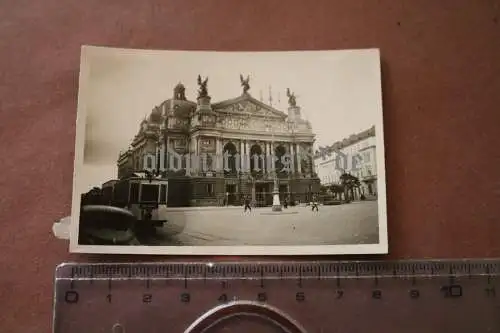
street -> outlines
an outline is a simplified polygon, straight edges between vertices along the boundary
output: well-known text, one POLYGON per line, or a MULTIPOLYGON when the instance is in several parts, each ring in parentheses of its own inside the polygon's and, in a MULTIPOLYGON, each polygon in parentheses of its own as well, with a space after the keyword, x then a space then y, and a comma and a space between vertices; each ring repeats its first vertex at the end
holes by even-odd
POLYGON ((350 244, 378 244, 378 228, 377 201, 366 201, 334 206, 320 206, 318 212, 312 211, 310 207, 291 207, 283 210, 281 214, 272 214, 271 207, 261 208, 255 208, 250 212, 243 213, 243 207, 232 207, 188 208, 171 211, 169 215, 173 218, 183 218, 187 222, 184 231, 176 236, 172 236, 148 245, 182 245, 197 246, 210 245, 214 246, 225 245, 327 245, 350 244))

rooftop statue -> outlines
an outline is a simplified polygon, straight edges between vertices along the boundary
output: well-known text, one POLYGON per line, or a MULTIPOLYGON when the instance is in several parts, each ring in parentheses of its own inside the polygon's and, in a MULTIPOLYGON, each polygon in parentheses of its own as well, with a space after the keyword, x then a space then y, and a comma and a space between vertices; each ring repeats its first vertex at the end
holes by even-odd
POLYGON ((243 94, 246 94, 250 88, 249 82, 250 78, 249 74, 245 80, 242 74, 240 74, 240 77, 241 85, 243 88, 243 94))
POLYGON ((208 77, 206 77, 203 81, 200 75, 198 75, 198 83, 199 87, 198 94, 198 98, 208 97, 208 92, 207 87, 208 81, 208 77))
POLYGON ((295 94, 291 92, 289 88, 287 88, 287 94, 289 106, 294 107, 296 107, 296 98, 295 94))

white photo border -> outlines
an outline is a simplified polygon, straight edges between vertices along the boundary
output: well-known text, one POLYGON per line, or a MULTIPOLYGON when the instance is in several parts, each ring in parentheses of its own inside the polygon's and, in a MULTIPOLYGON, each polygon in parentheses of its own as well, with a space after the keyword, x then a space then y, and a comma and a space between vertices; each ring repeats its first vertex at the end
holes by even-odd
MULTIPOLYGON (((81 195, 77 192, 79 178, 77 176, 83 164, 85 137, 85 130, 87 115, 87 100, 90 65, 90 55, 94 52, 107 52, 111 51, 132 52, 163 52, 159 50, 140 50, 82 45, 81 50, 78 101, 76 121, 74 164, 69 248, 69 253, 108 254, 173 255, 262 256, 317 255, 354 255, 361 254, 366 255, 385 254, 389 253, 388 242, 387 213, 386 182, 385 154, 383 116, 382 81, 381 61, 378 62, 378 105, 376 106, 377 120, 375 124, 376 156, 377 166, 378 244, 309 245, 288 246, 290 245, 270 246, 257 245, 253 246, 186 246, 130 245, 78 245, 80 205, 81 195)), ((348 51, 352 50, 323 50, 319 51, 293 51, 294 52, 319 52, 348 51)), ((365 51, 370 50, 376 52, 380 60, 380 50, 376 48, 370 49, 359 49, 365 51)), ((181 51, 185 52, 201 52, 199 51, 181 51)), ((200 51, 204 52, 218 52, 216 51, 200 51)))

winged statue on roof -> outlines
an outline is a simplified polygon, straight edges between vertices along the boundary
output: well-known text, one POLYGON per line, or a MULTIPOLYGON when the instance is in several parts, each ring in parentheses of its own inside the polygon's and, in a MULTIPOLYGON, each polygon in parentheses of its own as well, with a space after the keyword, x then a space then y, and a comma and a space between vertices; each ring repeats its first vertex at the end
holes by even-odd
POLYGON ((197 80, 199 87, 198 94, 198 98, 207 97, 208 95, 208 91, 207 87, 208 83, 208 77, 206 77, 203 81, 200 74, 199 76, 198 74, 198 78, 197 80))
POLYGON ((243 94, 246 94, 250 88, 250 83, 249 85, 250 77, 248 74, 246 80, 242 74, 240 74, 240 77, 241 85, 243 88, 243 94))

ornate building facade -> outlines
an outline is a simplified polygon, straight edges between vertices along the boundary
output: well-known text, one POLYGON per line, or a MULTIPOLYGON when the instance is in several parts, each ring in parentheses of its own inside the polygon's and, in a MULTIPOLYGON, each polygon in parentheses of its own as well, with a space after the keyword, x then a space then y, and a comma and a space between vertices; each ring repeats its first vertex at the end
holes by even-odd
POLYGON ((327 186, 336 184, 340 184, 340 176, 345 172, 357 177, 360 181, 361 186, 360 193, 377 196, 377 180, 376 137, 375 128, 374 126, 366 130, 352 135, 327 147, 319 147, 319 150, 315 152, 314 162, 321 184, 327 186), (338 152, 342 154, 343 158, 337 161, 338 152))
POLYGON ((243 93, 236 98, 212 103, 207 88, 207 79, 198 78, 199 87, 197 101, 191 101, 186 98, 184 86, 180 83, 174 88, 172 97, 153 109, 149 116, 144 119, 128 150, 121 153, 118 159, 118 177, 122 178, 135 171, 156 168, 161 176, 169 179, 168 202, 170 206, 193 206, 240 205, 246 197, 256 206, 272 206, 272 192, 276 183, 281 198, 293 202, 305 202, 319 191, 320 181, 315 172, 313 149, 315 137, 310 123, 301 117, 301 108, 297 105, 294 94, 287 91, 289 106, 286 113, 251 97, 249 80, 240 76, 243 93), (282 172, 285 159, 290 167, 290 172, 282 172), (290 156, 288 160, 282 156, 290 156))

